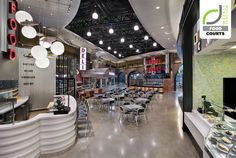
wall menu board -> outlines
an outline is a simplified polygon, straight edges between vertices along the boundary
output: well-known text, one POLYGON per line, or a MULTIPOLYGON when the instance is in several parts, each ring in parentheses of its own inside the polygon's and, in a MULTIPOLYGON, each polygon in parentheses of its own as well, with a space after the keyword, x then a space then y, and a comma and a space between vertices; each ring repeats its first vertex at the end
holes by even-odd
POLYGON ((165 55, 156 55, 158 56, 153 56, 145 58, 144 62, 146 73, 156 74, 159 73, 165 73, 165 55))

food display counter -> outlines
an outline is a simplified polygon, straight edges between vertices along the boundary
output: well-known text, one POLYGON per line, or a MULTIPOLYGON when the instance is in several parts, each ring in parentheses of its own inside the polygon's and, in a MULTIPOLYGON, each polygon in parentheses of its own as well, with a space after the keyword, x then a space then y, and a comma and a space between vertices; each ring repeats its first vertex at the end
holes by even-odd
POLYGON ((205 139, 205 151, 206 149, 210 156, 210 157, 217 158, 235 158, 236 156, 236 131, 235 124, 234 124, 227 122, 219 122, 221 123, 217 123, 212 126, 206 138, 205 139))
MULTIPOLYGON (((17 122, 13 124, 0 125, 0 158, 9 158, 18 157, 31 158, 38 157, 42 154, 47 154, 59 152, 65 150, 74 144, 76 139, 76 130, 75 126, 76 118, 76 110, 77 104, 75 99, 70 95, 69 101, 69 105, 71 109, 69 113, 61 115, 55 115, 52 113, 43 113, 36 116, 30 119, 25 121, 17 122)), ((66 94, 65 99, 65 105, 68 106, 68 97, 66 94)))
POLYGON ((91 90, 85 90, 84 93, 84 97, 89 98, 94 96, 94 90, 90 89, 91 90))
POLYGON ((159 87, 145 86, 130 86, 129 89, 132 90, 140 90, 141 89, 143 91, 155 91, 161 93, 163 93, 164 92, 163 87, 159 87))
POLYGON ((184 122, 194 139, 202 151, 203 157, 204 158, 235 158, 236 156, 236 149, 235 147, 236 143, 235 139, 234 141, 234 135, 236 138, 236 127, 235 120, 234 120, 227 116, 224 116, 224 117, 226 121, 224 122, 221 121, 221 118, 217 117, 213 118, 200 113, 196 110, 191 111, 193 112, 185 112, 184 115, 184 122), (234 153, 234 147, 235 151, 234 153), (232 134, 227 134, 230 133, 232 134))
POLYGON ((102 94, 103 93, 103 89, 101 88, 96 88, 95 90, 95 94, 102 94))

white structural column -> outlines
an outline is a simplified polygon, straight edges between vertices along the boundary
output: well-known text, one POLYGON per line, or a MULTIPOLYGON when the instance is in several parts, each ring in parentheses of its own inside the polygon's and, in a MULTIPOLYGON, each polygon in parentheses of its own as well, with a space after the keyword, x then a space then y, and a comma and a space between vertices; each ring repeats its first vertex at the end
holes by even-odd
MULTIPOLYGON (((29 158, 33 158, 38 157, 42 154, 47 154, 59 152, 65 150, 71 146, 75 143, 76 135, 75 121, 76 119, 76 108, 77 104, 75 99, 70 95, 70 104, 71 110, 69 114, 59 115, 53 115, 53 113, 46 113, 40 114, 31 119, 14 124, 0 125, 0 158, 11 158, 16 157, 29 158)), ((69 97, 65 96, 66 100, 65 102, 67 106, 67 103, 69 97)))

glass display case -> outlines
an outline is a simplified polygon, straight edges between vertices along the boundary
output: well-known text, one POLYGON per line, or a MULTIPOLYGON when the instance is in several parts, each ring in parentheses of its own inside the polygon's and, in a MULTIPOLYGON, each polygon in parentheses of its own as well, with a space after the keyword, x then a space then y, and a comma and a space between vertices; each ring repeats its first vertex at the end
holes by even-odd
POLYGON ((211 128, 206 138, 205 139, 205 150, 209 153, 210 157, 217 158, 236 158, 236 123, 222 122, 218 121, 220 122, 214 124, 211 128))

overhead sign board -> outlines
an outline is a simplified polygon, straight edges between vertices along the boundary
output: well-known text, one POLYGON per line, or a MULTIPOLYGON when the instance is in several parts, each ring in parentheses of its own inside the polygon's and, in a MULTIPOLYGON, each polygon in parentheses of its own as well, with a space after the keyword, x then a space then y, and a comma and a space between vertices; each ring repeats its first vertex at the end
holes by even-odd
POLYGON ((81 47, 80 50, 80 70, 86 70, 86 61, 87 53, 87 49, 83 47, 81 47))
POLYGON ((227 39, 231 38, 231 0, 200 0, 200 38, 203 39, 227 39))

